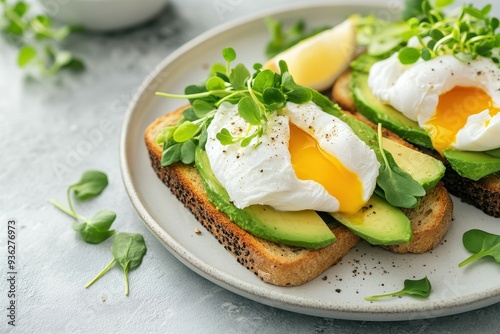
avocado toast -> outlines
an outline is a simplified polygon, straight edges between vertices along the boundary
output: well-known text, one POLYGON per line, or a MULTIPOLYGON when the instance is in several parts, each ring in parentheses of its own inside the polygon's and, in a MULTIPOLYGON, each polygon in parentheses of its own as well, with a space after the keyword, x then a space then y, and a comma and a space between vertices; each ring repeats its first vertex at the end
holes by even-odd
MULTIPOLYGON (((216 100, 212 100, 213 95, 209 91, 219 79, 209 79, 200 87, 188 87, 186 91, 197 95, 188 95, 191 105, 159 118, 146 129, 145 140, 153 167, 159 177, 175 195, 239 262, 266 282, 283 286, 290 286, 302 284, 314 278, 341 259, 362 238, 374 245, 380 245, 396 252, 422 253, 431 249, 439 243, 450 225, 452 214, 452 201, 440 181, 444 168, 439 161, 406 147, 404 142, 394 143, 391 148, 367 125, 342 112, 324 96, 314 91, 295 85, 287 73, 286 65, 282 63, 282 75, 276 75, 269 71, 258 70, 252 77, 243 77, 245 84, 240 86, 260 92, 258 83, 264 82, 273 88, 272 108, 279 98, 275 98, 277 88, 286 91, 288 97, 307 103, 312 103, 330 116, 334 115, 343 121, 379 155, 378 159, 388 159, 385 155, 399 161, 400 171, 407 179, 406 183, 418 189, 418 197, 409 196, 413 201, 403 210, 388 203, 388 199, 394 193, 381 191, 372 195, 360 210, 351 213, 341 212, 321 213, 314 210, 287 211, 277 210, 267 205, 251 205, 247 207, 238 207, 215 176, 202 143, 208 140, 203 134, 207 118, 214 115, 212 103, 228 99, 223 95, 235 97, 234 91, 217 91, 216 100), (426 172, 411 166, 431 166, 426 172)), ((222 73, 217 74, 216 78, 225 78, 229 86, 238 85, 232 72, 226 76, 222 73)), ((407 195, 405 187, 398 187, 396 197, 407 195)), ((228 140, 228 136, 217 136, 217 141, 228 140)), ((387 131, 382 131, 386 137, 390 135, 387 131)), ((258 144, 248 147, 252 151, 258 144)), ((400 140, 392 135, 393 142, 400 140)), ((281 103, 281 108, 290 108, 281 103)), ((240 90, 246 96, 246 89, 240 90)), ((237 151, 244 150, 236 146, 237 151)))

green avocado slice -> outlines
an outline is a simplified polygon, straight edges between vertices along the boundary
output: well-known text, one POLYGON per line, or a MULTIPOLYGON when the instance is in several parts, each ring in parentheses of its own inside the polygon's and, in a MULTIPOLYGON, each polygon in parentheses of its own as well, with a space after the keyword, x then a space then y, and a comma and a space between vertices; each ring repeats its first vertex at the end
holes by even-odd
POLYGON ((294 211, 278 211, 269 206, 261 205, 253 205, 244 209, 240 209, 232 204, 226 191, 215 177, 212 171, 205 151, 198 147, 196 150, 195 159, 196 166, 204 182, 209 199, 219 210, 227 214, 234 223, 255 236, 271 241, 293 246, 316 249, 329 245, 335 241, 335 236, 321 217, 314 210, 294 211))

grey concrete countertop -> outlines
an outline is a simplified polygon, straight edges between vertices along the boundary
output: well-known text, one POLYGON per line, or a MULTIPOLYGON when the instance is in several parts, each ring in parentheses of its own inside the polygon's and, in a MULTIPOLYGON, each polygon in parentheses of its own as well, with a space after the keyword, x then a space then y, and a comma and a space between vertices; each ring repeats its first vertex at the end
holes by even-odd
POLYGON ((171 4, 153 21, 131 30, 107 34, 87 33, 75 35, 65 45, 84 59, 88 69, 79 74, 65 73, 49 78, 33 80, 15 66, 16 49, 0 37, 0 221, 1 269, 0 298, 0 332, 39 333, 140 333, 144 332, 189 333, 330 333, 500 333, 499 304, 466 313, 434 319, 398 322, 372 322, 329 319, 297 314, 257 303, 228 291, 199 276, 175 259, 146 228, 132 206, 122 183, 119 164, 119 138, 124 115, 132 97, 144 79, 161 60, 182 44, 211 28, 264 9, 302 1, 269 0, 235 1, 172 0, 171 4), (124 297, 122 272, 116 267, 90 289, 84 289, 83 285, 110 261, 109 240, 98 246, 84 244, 71 228, 71 220, 55 209, 48 201, 52 197, 64 203, 66 188, 88 169, 97 169, 107 172, 110 182, 108 189, 97 199, 77 205, 83 215, 102 208, 114 210, 119 216, 114 226, 117 230, 140 233, 145 237, 148 249, 142 265, 130 274, 131 295, 124 297), (7 227, 9 219, 16 221, 16 327, 8 325, 8 309, 7 227), (110 126, 92 141, 88 136, 101 125, 102 121, 110 126))

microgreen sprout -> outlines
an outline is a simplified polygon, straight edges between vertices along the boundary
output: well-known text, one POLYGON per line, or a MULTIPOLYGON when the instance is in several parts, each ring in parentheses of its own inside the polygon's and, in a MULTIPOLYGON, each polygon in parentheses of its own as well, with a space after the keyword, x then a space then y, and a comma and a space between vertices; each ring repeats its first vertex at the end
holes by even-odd
POLYGON ((85 288, 88 288, 104 275, 116 262, 122 267, 124 275, 125 287, 125 295, 129 296, 129 272, 139 266, 142 262, 143 258, 147 252, 147 248, 142 235, 138 234, 120 232, 114 237, 111 249, 113 256, 113 258, 98 275, 85 285, 85 288))
POLYGON ((40 14, 36 15, 30 15, 30 5, 22 0, 11 3, 6 0, 0 0, 0 31, 11 43, 19 48, 17 60, 17 65, 22 68, 31 64, 40 71, 42 75, 48 76, 52 75, 65 68, 76 70, 82 70, 84 66, 83 62, 67 50, 60 50, 56 44, 61 42, 74 32, 82 29, 78 27, 68 26, 55 27, 51 18, 47 15, 40 14))
POLYGON ((236 59, 236 51, 231 48, 224 48, 222 54, 226 65, 217 64, 212 67, 211 76, 201 85, 193 85, 186 87, 185 94, 176 94, 157 92, 156 94, 163 97, 188 99, 192 103, 190 107, 184 110, 182 120, 176 125, 163 129, 156 139, 158 144, 163 145, 162 165, 167 166, 175 162, 192 163, 194 159, 194 151, 197 146, 204 148, 207 136, 207 129, 221 103, 227 102, 238 105, 238 114, 248 123, 248 128, 240 135, 236 136, 224 127, 215 137, 224 145, 239 144, 243 147, 252 144, 256 146, 260 144, 260 137, 265 133, 269 116, 285 106, 287 101, 298 103, 306 103, 312 99, 312 94, 309 89, 296 84, 289 72, 285 62, 279 62, 280 74, 262 68, 261 64, 255 64, 253 74, 241 63, 231 67, 231 63, 236 59))
POLYGON ((85 172, 77 183, 69 186, 67 190, 67 199, 69 208, 67 208, 55 200, 51 200, 52 204, 61 211, 75 219, 72 226, 74 230, 78 232, 81 238, 87 243, 98 244, 109 238, 115 231, 109 229, 116 218, 116 214, 108 210, 101 210, 90 219, 76 213, 71 199, 72 195, 79 200, 84 201, 96 197, 107 187, 108 183, 107 175, 99 171, 91 170, 85 172))
POLYGON ((377 184, 376 193, 385 198, 393 206, 405 208, 413 208, 417 206, 419 202, 419 198, 425 195, 426 193, 425 189, 406 172, 399 167, 390 153, 383 148, 382 143, 382 128, 380 122, 378 125, 377 137, 379 146, 379 149, 382 159, 377 180, 377 184))
POLYGON ((480 230, 476 229, 472 229, 464 233, 462 239, 464 247, 473 254, 459 264, 459 268, 460 267, 464 266, 478 259, 485 257, 492 257, 498 263, 500 263, 500 235, 490 233, 480 230))
POLYGON ((404 288, 401 290, 396 292, 379 295, 370 296, 365 298, 365 300, 370 301, 374 301, 382 298, 389 297, 393 297, 405 295, 413 295, 426 298, 430 295, 432 288, 431 284, 427 277, 425 277, 419 280, 412 280, 408 279, 404 281, 404 288))
POLYGON ((402 64, 412 64, 421 59, 425 61, 446 54, 450 54, 462 61, 475 59, 479 56, 489 58, 496 63, 500 62, 498 50, 500 46, 500 35, 496 31, 500 24, 499 18, 489 16, 492 6, 488 4, 482 8, 476 8, 473 4, 463 5, 456 15, 446 15, 440 10, 444 7, 449 5, 454 1, 446 0, 436 1, 433 8, 428 0, 412 1, 413 7, 405 10, 405 21, 393 22, 381 21, 373 16, 361 17, 353 17, 358 33, 358 42, 367 46, 368 53, 375 56, 386 55, 399 51, 398 57, 402 64), (408 41, 412 38, 417 38, 418 46, 407 46, 408 41))

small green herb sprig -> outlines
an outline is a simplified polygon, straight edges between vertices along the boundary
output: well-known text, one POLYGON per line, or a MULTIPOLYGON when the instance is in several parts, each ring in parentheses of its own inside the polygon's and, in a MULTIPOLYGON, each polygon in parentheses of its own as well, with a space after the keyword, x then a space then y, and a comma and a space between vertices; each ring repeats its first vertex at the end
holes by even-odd
POLYGON ((116 262, 122 267, 124 275, 125 285, 125 295, 129 296, 129 271, 139 266, 142 262, 142 260, 145 255, 147 250, 143 236, 139 234, 134 234, 121 232, 114 237, 111 249, 114 258, 111 261, 98 275, 85 285, 85 288, 88 288, 104 275, 116 262))
MULTIPOLYGON (((95 197, 102 193, 108 184, 108 179, 106 174, 100 171, 92 170, 83 173, 79 181, 69 186, 67 190, 68 209, 53 199, 51 203, 58 209, 77 220, 73 224, 73 229, 78 232, 82 239, 86 242, 92 244, 98 244, 103 242, 116 232, 110 228, 116 218, 116 214, 108 210, 101 210, 90 219, 88 219, 76 213, 71 198, 72 195, 79 200, 87 200, 95 197)), ((147 251, 143 235, 121 232, 114 236, 111 248, 113 259, 95 278, 85 285, 85 289, 89 287, 101 277, 117 262, 123 268, 125 283, 125 295, 129 296, 129 271, 139 266, 147 251)))
POLYGON ((72 193, 79 201, 87 200, 98 196, 107 187, 108 183, 107 175, 99 171, 91 170, 84 173, 78 182, 68 187, 67 192, 67 199, 69 208, 67 208, 55 200, 51 200, 52 204, 61 211, 77 220, 72 225, 74 230, 78 232, 83 241, 93 244, 98 244, 109 238, 115 231, 109 229, 116 218, 116 214, 108 210, 101 210, 90 219, 76 213, 71 198, 72 193))
POLYGON ((80 70, 84 69, 84 63, 69 51, 65 50, 60 50, 56 45, 66 39, 71 33, 82 29, 78 27, 68 26, 54 27, 52 20, 48 15, 41 14, 33 16, 28 16, 30 8, 29 4, 24 1, 18 1, 11 3, 6 0, 0 0, 0 30, 8 40, 19 47, 19 51, 17 59, 17 65, 22 68, 31 64, 35 66, 43 76, 48 76, 53 75, 62 69, 80 70))
POLYGON ((211 75, 203 85, 193 85, 186 87, 184 95, 156 92, 158 96, 173 98, 189 99, 191 107, 184 110, 182 120, 175 126, 165 127, 157 137, 157 143, 163 146, 162 165, 166 166, 179 161, 188 164, 194 162, 194 151, 197 146, 204 148, 207 137, 207 128, 213 118, 218 107, 224 102, 237 103, 239 115, 248 123, 248 128, 239 136, 233 136, 225 127, 217 135, 217 139, 224 145, 238 143, 244 148, 255 140, 255 145, 259 145, 261 136, 266 132, 269 115, 284 107, 287 101, 300 104, 309 102, 312 98, 311 90, 295 83, 289 72, 285 62, 279 62, 280 74, 267 69, 262 70, 262 64, 255 64, 253 74, 241 63, 231 68, 231 64, 236 58, 236 52, 231 48, 226 48, 221 52, 227 64, 217 64, 213 66, 211 75))
POLYGON ((393 297, 405 295, 412 295, 426 298, 430 295, 432 288, 431 284, 427 277, 425 277, 419 280, 412 280, 408 279, 404 281, 404 287, 402 290, 395 292, 386 294, 376 295, 365 297, 365 300, 370 301, 375 301, 382 298, 389 297, 393 297))
POLYGON ((426 194, 425 189, 406 172, 399 167, 392 156, 388 151, 385 151, 382 145, 382 128, 379 122, 377 130, 377 136, 380 154, 382 156, 382 160, 379 171, 379 175, 377 179, 377 187, 375 191, 378 195, 383 197, 393 206, 404 208, 413 208, 417 206, 420 198, 426 194))
POLYGON ((398 56, 401 64, 412 64, 421 59, 426 61, 441 55, 450 54, 463 62, 480 56, 492 59, 496 63, 500 62, 498 50, 500 46, 500 34, 495 33, 500 24, 498 18, 488 16, 492 8, 491 3, 482 8, 476 8, 473 4, 463 5, 457 15, 445 15, 441 9, 451 4, 452 0, 436 0, 433 7, 428 0, 408 1, 411 7, 404 10, 406 21, 392 22, 384 22, 372 16, 353 18, 357 28, 359 42, 367 46, 368 53, 377 56, 386 55, 399 51, 398 56), (406 44, 413 37, 418 38, 420 47, 411 47, 406 44))
POLYGON ((493 234, 488 232, 477 229, 473 229, 464 233, 462 239, 464 247, 473 254, 459 264, 459 268, 481 258, 489 256, 494 258, 497 263, 500 263, 500 235, 493 234))

